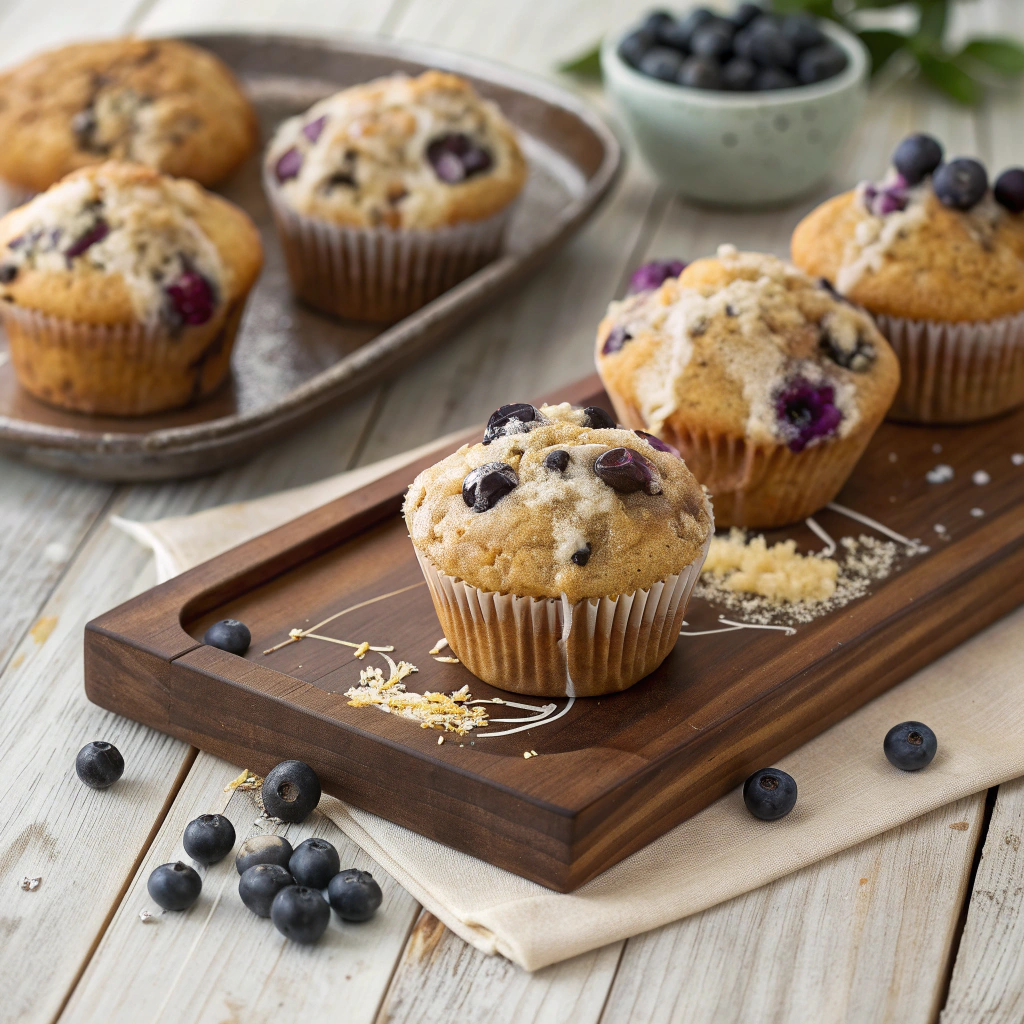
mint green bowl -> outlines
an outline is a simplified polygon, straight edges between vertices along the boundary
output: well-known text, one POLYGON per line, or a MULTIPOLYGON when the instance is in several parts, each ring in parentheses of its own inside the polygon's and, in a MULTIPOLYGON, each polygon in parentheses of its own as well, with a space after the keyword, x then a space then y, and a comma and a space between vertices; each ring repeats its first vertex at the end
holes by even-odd
POLYGON ((847 68, 838 76, 816 85, 765 92, 736 93, 696 89, 663 82, 640 74, 617 55, 618 45, 628 30, 607 37, 602 45, 601 62, 606 90, 629 127, 644 158, 662 182, 673 191, 698 202, 731 207, 753 207, 778 205, 807 193, 825 178, 857 122, 865 101, 869 59, 864 45, 853 35, 830 21, 820 26, 849 56, 847 68))

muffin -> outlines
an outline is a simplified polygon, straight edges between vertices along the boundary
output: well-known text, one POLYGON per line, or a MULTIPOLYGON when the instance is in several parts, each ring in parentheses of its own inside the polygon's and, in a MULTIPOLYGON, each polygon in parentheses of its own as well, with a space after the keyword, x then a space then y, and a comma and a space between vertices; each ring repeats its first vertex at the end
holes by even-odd
POLYGON ((11 360, 22 388, 48 404, 92 414, 137 415, 179 407, 211 393, 228 373, 231 350, 246 299, 258 275, 262 258, 258 231, 244 212, 191 181, 174 179, 137 164, 110 162, 78 171, 0 220, 0 313, 7 335, 11 360))
POLYGON ((109 160, 141 162, 171 175, 190 177, 205 185, 215 184, 235 170, 254 149, 257 137, 256 115, 228 68, 210 53, 179 41, 128 39, 76 44, 39 55, 0 75, 0 138, 0 179, 32 194, 46 189, 74 170, 109 160))
POLYGON ((714 529, 710 503, 684 463, 661 442, 618 427, 604 409, 516 404, 501 407, 491 418, 481 443, 468 445, 418 475, 405 497, 404 516, 444 632, 455 654, 477 677, 506 690, 541 696, 591 696, 623 690, 657 668, 673 648, 714 529))
POLYGON ((694 475, 712 493, 718 525, 767 528, 799 521, 825 505, 838 493, 887 410, 899 383, 898 361, 867 315, 840 298, 829 288, 776 257, 721 247, 716 258, 700 259, 658 287, 612 303, 598 330, 596 365, 621 422, 652 433, 680 451, 694 475))
POLYGON ((463 280, 498 255, 511 206, 523 187, 527 169, 513 130, 495 104, 481 99, 466 80, 452 74, 429 70, 417 77, 394 75, 338 92, 280 126, 267 150, 264 178, 295 292, 313 306, 345 318, 388 323, 402 318, 463 280))
POLYGON ((821 205, 799 224, 792 238, 792 260, 806 272, 829 280, 838 292, 870 311, 899 358, 903 378, 889 417, 917 423, 965 423, 993 416, 1024 404, 1024 169, 1006 171, 989 190, 986 169, 975 160, 963 159, 942 163, 942 149, 935 139, 919 135, 904 140, 893 155, 894 165, 882 183, 866 183, 821 205))

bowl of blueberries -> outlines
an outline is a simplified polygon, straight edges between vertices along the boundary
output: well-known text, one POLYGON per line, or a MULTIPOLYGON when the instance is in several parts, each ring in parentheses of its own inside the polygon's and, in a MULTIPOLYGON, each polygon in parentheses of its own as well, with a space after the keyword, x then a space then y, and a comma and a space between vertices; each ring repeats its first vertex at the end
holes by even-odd
POLYGON ((606 89, 631 130, 641 153, 661 180, 681 196, 703 203, 733 207, 774 206, 805 194, 824 179, 856 124, 864 103, 870 62, 865 47, 856 37, 835 23, 803 13, 776 16, 755 3, 742 3, 726 14, 701 6, 679 14, 654 10, 640 23, 605 38, 600 58, 606 89))

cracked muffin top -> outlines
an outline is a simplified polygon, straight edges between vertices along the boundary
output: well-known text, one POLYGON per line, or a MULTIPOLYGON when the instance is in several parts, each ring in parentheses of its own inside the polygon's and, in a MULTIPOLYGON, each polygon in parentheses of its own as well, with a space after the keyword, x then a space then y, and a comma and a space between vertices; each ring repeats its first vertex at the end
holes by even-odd
POLYGON ((256 116, 230 70, 212 54, 181 41, 128 39, 76 44, 44 53, 0 75, 0 178, 30 191, 42 191, 75 169, 109 160, 127 160, 146 164, 173 175, 189 177, 209 186, 229 176, 253 149, 257 138, 256 116))
POLYGON ((444 573, 483 590, 539 598, 566 598, 570 601, 632 593, 671 576, 700 558, 714 526, 709 501, 679 455, 658 439, 616 426, 610 415, 599 408, 576 409, 566 403, 538 408, 521 403, 501 407, 491 418, 481 443, 466 446, 418 475, 406 495, 404 514, 414 546, 444 573))
POLYGON ((494 103, 481 99, 467 81, 453 74, 432 70, 415 77, 398 74, 346 89, 315 104, 307 112, 284 122, 274 136, 266 156, 266 178, 294 211, 336 224, 361 227, 432 228, 489 218, 509 205, 522 190, 527 168, 513 130, 494 103))

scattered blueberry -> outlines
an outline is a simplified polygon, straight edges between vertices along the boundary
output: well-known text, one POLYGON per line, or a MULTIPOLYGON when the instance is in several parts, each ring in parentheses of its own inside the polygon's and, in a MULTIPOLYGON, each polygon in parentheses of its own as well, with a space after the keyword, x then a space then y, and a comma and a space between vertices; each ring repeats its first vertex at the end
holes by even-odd
POLYGON ((798 52, 825 44, 828 39, 819 27, 815 18, 804 12, 800 12, 783 17, 781 24, 781 31, 790 41, 798 52))
POLYGON ((279 818, 284 821, 295 823, 303 821, 318 804, 321 794, 321 784, 314 770, 307 764, 298 760, 286 760, 275 766, 265 778, 261 790, 264 808, 268 815, 279 818))
POLYGON ((213 315, 216 303, 215 293, 212 285, 204 276, 194 271, 186 271, 175 281, 166 287, 165 291, 177 315, 183 323, 192 326, 200 325, 209 321, 213 315))
POLYGON ((599 407, 587 407, 583 409, 584 417, 583 426, 593 429, 614 429, 617 423, 607 411, 599 407))
POLYGON ((724 88, 734 91, 752 91, 757 72, 757 66, 748 58, 737 56, 728 61, 721 70, 721 81, 724 88))
POLYGON ((538 419, 538 410, 530 404, 524 403, 510 403, 502 406, 491 415, 486 426, 482 441, 485 446, 497 438, 509 434, 523 433, 533 428, 526 424, 532 424, 538 419))
POLYGON ((490 169, 493 162, 490 153, 464 133, 449 133, 431 141, 426 148, 426 157, 440 180, 448 184, 456 184, 490 169))
POLYGON ((519 478, 513 468, 504 462, 487 462, 466 474, 466 479, 462 481, 462 500, 475 512, 488 512, 512 490, 519 486, 519 478))
POLYGON ((937 752, 937 740, 933 731, 927 726, 919 722, 909 721, 895 726, 888 731, 883 742, 883 749, 886 757, 892 765, 904 771, 917 771, 930 764, 937 752))
POLYGON ((732 53, 732 44, 736 27, 724 19, 714 19, 699 28, 692 36, 690 46, 693 56, 709 58, 717 62, 727 59, 732 53))
POLYGON ((645 440, 649 445, 657 450, 668 453, 680 458, 682 457, 680 451, 671 445, 654 435, 641 430, 635 430, 634 433, 645 440))
POLYGON ((986 170, 980 162, 970 158, 959 158, 939 166, 933 175, 932 184, 937 198, 946 206, 960 210, 968 210, 981 201, 987 191, 988 183, 986 170))
POLYGON ((677 259, 658 259, 644 262, 632 272, 629 281, 627 295, 656 289, 667 279, 677 277, 686 269, 686 263, 677 259))
POLYGON ((276 928, 288 938, 298 943, 307 944, 317 941, 323 934, 327 927, 330 917, 330 908, 318 890, 299 885, 292 885, 280 890, 272 901, 270 916, 276 928))
POLYGON ((568 452, 562 449, 558 449, 548 453, 543 460, 543 464, 546 468, 559 473, 564 472, 567 468, 570 462, 570 457, 568 452))
POLYGON ((642 490, 652 495, 661 493, 656 467, 647 459, 633 449, 618 447, 602 453, 594 462, 594 471, 598 477, 615 490, 621 493, 630 493, 642 490))
POLYGON ((296 848, 289 861, 289 870, 297 883, 315 889, 325 889, 329 882, 340 870, 340 859, 336 848, 328 841, 316 837, 305 840, 296 848))
MULTIPOLYGON (((1010 168, 999 175, 994 186, 994 196, 997 202, 1012 213, 1019 213, 1024 211, 1024 168, 1010 168)), ((0 267, 0 276, 6 268, 0 267)))
POLYGON ((12 264, 0 265, 0 283, 5 284, 11 283, 18 276, 18 267, 12 264))
POLYGON ((641 60, 654 43, 654 36, 643 28, 629 34, 623 38, 618 47, 618 53, 622 61, 637 69, 641 60))
POLYGON ((275 175, 279 183, 283 183, 298 176, 302 168, 303 160, 301 152, 293 146, 285 152, 277 161, 275 165, 275 175))
POLYGON ((241 900, 248 909, 260 917, 267 918, 271 916, 271 904, 279 891, 295 884, 295 880, 286 868, 278 864, 262 863, 248 868, 240 877, 238 889, 241 900))
POLYGON ((773 768, 766 768, 755 772, 746 779, 743 788, 743 798, 748 811, 757 818, 768 821, 780 819, 791 812, 797 801, 797 785, 794 779, 786 772, 773 768))
POLYGON ((77 754, 75 764, 76 772, 81 781, 91 788, 105 789, 121 778, 125 767, 123 757, 116 747, 106 741, 94 741, 85 745, 77 754))
POLYGON ((602 355, 608 356, 621 350, 625 343, 631 340, 633 336, 622 325, 616 325, 610 331, 601 349, 602 355))
POLYGON ((910 135, 901 141, 894 152, 892 158, 892 164, 910 186, 918 184, 941 164, 943 157, 943 149, 939 142, 930 135, 919 133, 910 135))
POLYGON ((226 619, 214 623, 204 634, 203 643, 236 655, 244 655, 251 643, 251 632, 242 622, 232 619, 226 619))
POLYGON ((677 78, 677 84, 691 88, 715 90, 721 88, 721 74, 718 63, 711 58, 694 56, 686 59, 681 65, 677 78))
POLYGON ((154 869, 147 882, 147 891, 152 899, 165 910, 179 911, 187 909, 193 905, 199 897, 202 889, 202 881, 198 873, 190 866, 180 861, 161 865, 154 869))
POLYGON ((800 54, 797 63, 797 79, 801 85, 810 85, 830 79, 840 74, 847 67, 848 59, 846 52, 834 42, 827 41, 800 54))
POLYGON ((779 420, 783 426, 789 449, 796 453, 802 451, 812 440, 834 434, 842 419, 842 412, 834 405, 835 393, 831 385, 815 385, 804 379, 797 379, 780 392, 776 400, 776 409, 779 420))
POLYGON ((776 68, 765 68, 758 71, 754 81, 753 87, 755 91, 769 91, 793 88, 799 84, 796 78, 785 70, 776 68))
POLYGON ((653 47, 641 59, 638 66, 638 70, 645 75, 668 82, 674 82, 679 73, 682 61, 680 55, 676 50, 666 47, 653 47))
POLYGON ((236 853, 235 864, 237 872, 241 875, 254 866, 261 864, 272 864, 287 868, 293 849, 287 839, 274 834, 265 834, 251 837, 243 842, 236 853))
POLYGON ((378 884, 370 873, 353 868, 342 871, 333 877, 328 886, 328 898, 331 906, 341 919, 350 922, 362 922, 371 918, 382 902, 382 892, 378 884))
POLYGON ((69 261, 83 254, 93 245, 107 237, 110 231, 109 225, 103 220, 99 218, 89 230, 84 233, 63 253, 69 261))
POLYGON ((209 865, 220 861, 231 851, 235 842, 235 830, 230 820, 222 814, 204 814, 191 821, 184 831, 183 842, 184 851, 198 863, 209 865))
POLYGON ((320 117, 302 127, 302 133, 310 142, 315 144, 321 135, 327 119, 327 115, 321 115, 320 117))
POLYGON ((586 566, 590 558, 592 550, 591 544, 587 542, 584 547, 579 549, 572 554, 570 560, 576 565, 580 567, 586 566))

